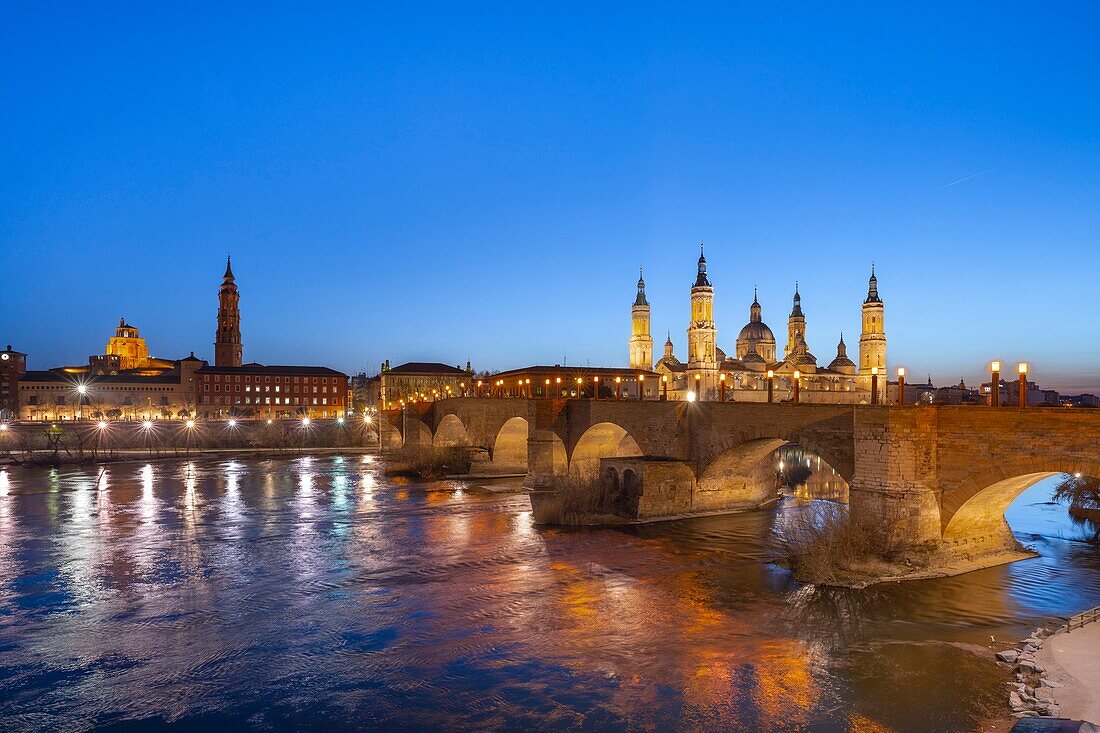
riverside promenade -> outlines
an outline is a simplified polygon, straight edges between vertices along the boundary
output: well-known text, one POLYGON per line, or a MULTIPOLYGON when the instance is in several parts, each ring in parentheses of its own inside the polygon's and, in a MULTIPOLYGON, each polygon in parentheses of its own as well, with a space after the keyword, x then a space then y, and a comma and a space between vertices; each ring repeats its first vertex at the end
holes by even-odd
POLYGON ((1046 679, 1056 685, 1054 692, 1063 717, 1100 723, 1100 621, 1069 632, 1059 632, 1047 638, 1042 648, 1036 655, 1036 660, 1046 669, 1046 679))

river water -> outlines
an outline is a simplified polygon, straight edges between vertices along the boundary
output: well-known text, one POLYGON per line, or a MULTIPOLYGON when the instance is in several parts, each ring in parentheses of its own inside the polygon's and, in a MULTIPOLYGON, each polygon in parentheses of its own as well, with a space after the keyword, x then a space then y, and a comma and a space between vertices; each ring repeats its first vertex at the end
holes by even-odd
POLYGON ((177 461, 87 468, 0 470, 0 730, 472 730, 679 730, 964 731, 985 729, 988 717, 1005 715, 1005 679, 981 648, 1100 603, 1100 550, 1080 541, 1063 507, 1045 504, 1050 485, 1033 487, 1008 512, 1014 528, 1042 557, 952 578, 873 587, 862 591, 814 591, 766 562, 765 541, 777 523, 804 508, 789 502, 772 511, 670 522, 621 529, 567 530, 534 527, 525 495, 486 490, 484 481, 418 484, 385 478, 369 455, 269 459, 177 461))

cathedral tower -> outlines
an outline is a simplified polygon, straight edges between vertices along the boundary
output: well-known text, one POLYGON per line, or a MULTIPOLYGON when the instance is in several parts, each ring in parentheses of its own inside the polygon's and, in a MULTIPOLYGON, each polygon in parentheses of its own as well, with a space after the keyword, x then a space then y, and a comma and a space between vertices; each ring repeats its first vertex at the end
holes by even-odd
POLYGON ((793 308, 788 320, 788 337, 785 352, 785 359, 789 358, 800 341, 805 341, 806 335, 805 317, 801 308, 801 299, 796 281, 796 287, 793 299, 793 308))
POLYGON ((648 371, 652 369, 653 349, 653 341, 650 329, 651 314, 645 293, 645 283, 641 271, 637 285, 637 296, 632 308, 632 335, 629 342, 631 369, 642 369, 648 371))
POLYGON ((215 366, 242 366, 242 343, 240 329, 239 295, 229 258, 227 258, 227 266, 219 292, 218 324, 215 343, 215 366))
POLYGON ((691 320, 688 330, 688 368, 699 370, 717 370, 718 366, 716 347, 716 327, 713 317, 713 288, 707 276, 707 266, 701 243, 697 271, 697 278, 691 290, 691 320))
POLYGON ((884 391, 887 377, 886 366, 886 336, 884 326, 884 305, 878 293, 874 264, 869 281, 868 295, 862 307, 862 331, 859 344, 859 376, 865 378, 866 386, 870 386, 872 367, 878 367, 880 389, 884 391))

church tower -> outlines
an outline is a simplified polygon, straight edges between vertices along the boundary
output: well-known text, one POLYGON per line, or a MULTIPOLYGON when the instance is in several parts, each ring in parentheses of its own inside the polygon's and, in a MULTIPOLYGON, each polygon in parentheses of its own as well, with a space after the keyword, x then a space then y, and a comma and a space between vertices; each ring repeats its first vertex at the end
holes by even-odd
POLYGON ((229 258, 227 258, 227 266, 219 292, 218 324, 215 343, 215 366, 242 366, 242 343, 240 329, 239 295, 229 258))
POLYGON ((884 305, 878 293, 874 264, 869 281, 868 295, 862 307, 862 331, 859 344, 859 376, 865 379, 865 383, 869 389, 873 366, 878 368, 880 390, 884 392, 887 378, 886 365, 886 336, 884 326, 884 305))
POLYGON ((629 342, 630 356, 630 368, 648 371, 652 369, 653 349, 653 341, 650 330, 651 312, 645 293, 645 283, 641 271, 637 285, 637 295, 632 308, 632 334, 629 342))
POLYGON ((707 266, 701 243, 697 269, 697 278, 691 290, 691 321, 687 331, 688 339, 688 368, 696 370, 718 370, 718 363, 716 353, 716 326, 713 319, 713 288, 707 276, 707 266))
POLYGON ((793 308, 788 320, 788 337, 785 352, 785 359, 789 358, 800 341, 805 341, 806 335, 805 317, 801 308, 801 299, 796 281, 796 287, 793 299, 793 308))

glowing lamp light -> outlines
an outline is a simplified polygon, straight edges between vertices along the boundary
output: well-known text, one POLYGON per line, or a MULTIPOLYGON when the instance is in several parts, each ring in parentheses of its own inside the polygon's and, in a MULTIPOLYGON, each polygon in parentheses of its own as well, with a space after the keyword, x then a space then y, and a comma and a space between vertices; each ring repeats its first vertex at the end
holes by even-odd
POLYGON ((693 390, 687 392, 686 397, 687 402, 696 402, 696 394, 693 390))
POLYGON ((1001 372, 1001 363, 998 359, 991 362, 990 370, 994 372, 1001 372))
POLYGON ((767 379, 768 377, 770 379, 774 377, 774 371, 772 370, 767 370, 767 379))
POLYGON ((368 415, 364 415, 363 419, 365 424, 371 424, 372 420, 372 419, 371 415, 367 414, 368 415))
POLYGON ((798 381, 802 376, 800 371, 799 370, 795 370, 793 374, 793 378, 798 381))
POLYGON ((1024 375, 1028 374, 1029 366, 1027 362, 1020 362, 1018 365, 1018 372, 1020 375, 1024 375))
POLYGON ((185 424, 188 429, 194 429, 196 424, 194 420, 187 420, 185 424))
POLYGON ((152 421, 146 420, 142 422, 142 427, 147 430, 152 429, 153 425, 152 421))
POLYGON ((309 425, 311 421, 309 417, 303 417, 301 421, 302 426, 305 427, 309 425))
POLYGON ((97 424, 97 428, 101 430, 102 430, 106 429, 108 425, 105 421, 99 421, 97 424))
POLYGON ((583 379, 579 377, 575 379, 577 384, 581 384, 583 381, 583 379))
POLYGON ((230 418, 228 422, 228 427, 232 428, 237 426, 237 421, 238 420, 230 418))
POLYGON ((726 374, 724 373, 719 376, 719 380, 723 382, 726 381, 726 374))
POLYGON ((77 386, 77 390, 79 394, 83 395, 87 393, 87 387, 85 384, 81 384, 77 386))
POLYGON ((872 375, 878 375, 879 371, 878 367, 872 367, 871 372, 872 375))
POLYGON ((7 423, 0 423, 0 432, 8 431, 8 427, 7 423))
POLYGON ((897 376, 900 378, 904 378, 906 375, 906 369, 903 367, 898 367, 897 370, 897 376))
POLYGON ((269 425, 273 423, 273 421, 272 419, 268 419, 265 423, 269 425))

